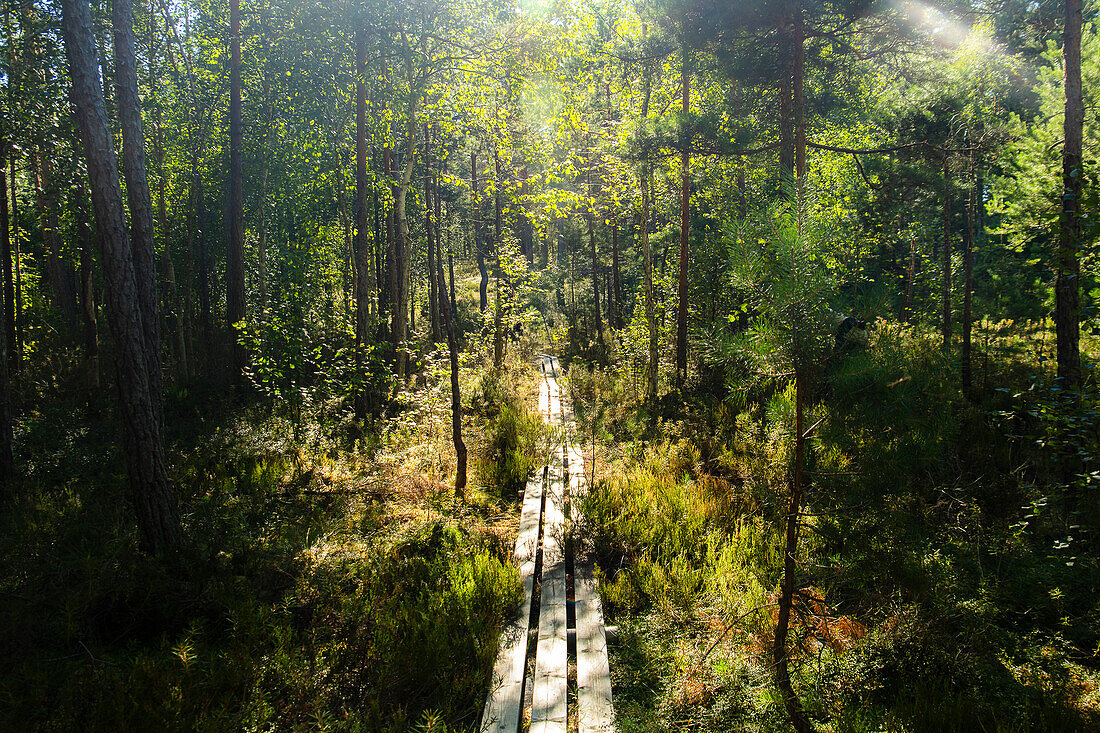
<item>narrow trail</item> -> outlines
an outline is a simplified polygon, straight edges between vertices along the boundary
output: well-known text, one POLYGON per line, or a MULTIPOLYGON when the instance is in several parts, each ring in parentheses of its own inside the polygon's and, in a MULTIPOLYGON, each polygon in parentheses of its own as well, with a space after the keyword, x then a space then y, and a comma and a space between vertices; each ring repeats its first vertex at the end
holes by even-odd
POLYGON ((580 501, 587 490, 583 458, 569 437, 576 433, 572 409, 562 399, 558 381, 559 367, 557 357, 539 356, 543 378, 539 394, 539 411, 555 431, 557 443, 552 449, 549 464, 528 477, 513 558, 524 586, 524 597, 511 624, 503 631, 480 729, 483 733, 517 733, 523 729, 524 709, 530 707, 530 733, 565 733, 569 719, 568 686, 571 676, 577 687, 575 719, 578 733, 607 733, 614 730, 606 636, 601 603, 591 563, 577 560, 568 531, 567 517, 577 519, 580 501), (540 601, 534 605, 537 580, 540 601))

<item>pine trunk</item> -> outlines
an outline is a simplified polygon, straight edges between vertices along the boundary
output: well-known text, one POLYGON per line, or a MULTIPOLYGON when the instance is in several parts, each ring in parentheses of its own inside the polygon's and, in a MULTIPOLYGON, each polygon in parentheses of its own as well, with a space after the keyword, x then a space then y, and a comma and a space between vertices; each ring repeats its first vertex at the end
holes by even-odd
POLYGON ((943 242, 941 253, 942 270, 941 293, 941 318, 943 341, 944 348, 949 346, 952 333, 951 306, 951 182, 948 158, 945 153, 942 163, 944 187, 943 192, 943 210, 942 214, 943 242))
MULTIPOLYGON (((0 326, 0 486, 4 487, 4 494, 9 496, 14 475, 14 463, 12 451, 13 436, 9 373, 9 350, 14 329, 0 326)), ((11 263, 8 207, 6 194, 7 188, 3 143, 0 143, 0 189, 3 193, 0 197, 0 241, 2 241, 5 260, 5 286, 0 292, 0 314, 6 324, 10 324, 9 316, 12 304, 13 290, 10 286, 11 263)))
POLYGON ((117 108, 122 131, 123 151, 122 163, 130 214, 130 248, 143 334, 150 395, 158 421, 162 420, 160 346, 153 235, 153 215, 144 150, 145 139, 141 114, 141 104, 137 90, 137 73, 131 0, 113 0, 111 7, 115 62, 117 108))
POLYGON ((0 191, 0 209, 3 219, 0 235, 0 259, 2 259, 3 295, 5 306, 3 316, 3 323, 0 327, 5 330, 5 341, 7 348, 5 361, 11 372, 15 370, 16 327, 15 286, 13 274, 13 249, 12 244, 13 234, 10 228, 7 190, 7 162, 2 158, 8 144, 4 141, 0 141, 0 191))
POLYGON ((14 266, 15 295, 14 306, 11 316, 12 324, 15 334, 14 349, 10 360, 12 372, 18 373, 22 366, 22 356, 24 352, 24 330, 23 315, 24 309, 22 279, 22 264, 18 218, 18 206, 15 156, 10 160, 11 196, 11 212, 14 266))
POLYGON ((479 288, 479 310, 483 313, 487 310, 488 304, 487 294, 488 276, 484 253, 479 201, 478 179, 476 153, 471 150, 471 196, 473 207, 473 219, 474 245, 480 277, 479 288))
POLYGON ((796 372, 795 395, 795 453, 791 479, 791 493, 786 516, 784 563, 778 606, 776 629, 774 634, 772 654, 777 686, 782 694, 785 708, 792 725, 798 733, 810 733, 813 728, 806 717, 791 681, 787 653, 787 639, 794 596, 801 511, 802 507, 804 454, 805 449, 804 418, 804 378, 796 372))
MULTIPOLYGON (((587 217, 591 265, 591 272, 594 300, 594 320, 597 340, 602 350, 604 346, 600 300, 599 275, 599 267, 596 243, 594 233, 594 221, 595 215, 594 211, 590 210, 587 217)), ((592 164, 590 164, 588 174, 588 181, 589 195, 592 199, 591 207, 595 207, 595 198, 592 183, 592 164)))
POLYGON ((64 0, 62 22, 78 120, 86 156, 105 279, 109 320, 116 342, 120 404, 133 501, 144 548, 159 554, 177 549, 183 541, 175 495, 168 482, 160 424, 151 385, 146 341, 118 171, 118 165, 107 120, 89 6, 85 0, 64 0))
POLYGON ((623 327, 622 304, 620 281, 620 268, 617 219, 612 222, 611 238, 612 242, 612 270, 611 275, 612 279, 609 297, 613 304, 611 323, 612 328, 620 329, 623 327))
MULTIPOLYGON (((369 225, 367 151, 368 124, 366 110, 367 39, 365 30, 359 28, 356 32, 356 125, 355 129, 356 145, 356 195, 354 211, 355 225, 353 245, 357 270, 355 299, 357 359, 361 371, 365 367, 367 343, 369 339, 369 304, 370 296, 367 273, 371 267, 368 234, 369 225)), ((356 397, 355 407, 357 416, 361 419, 365 418, 370 407, 368 394, 363 389, 356 397)))
POLYGON ((437 289, 440 294, 439 302, 444 326, 447 336, 451 386, 452 438, 456 454, 456 466, 455 489, 459 493, 465 488, 467 481, 467 449, 462 438, 462 410, 459 380, 459 362, 456 333, 456 327, 448 299, 442 295, 445 291, 445 280, 442 265, 442 251, 438 248, 435 260, 437 264, 436 275, 432 279, 437 281, 437 289))
MULTIPOLYGON (((431 138, 429 123, 424 123, 424 171, 425 213, 425 232, 427 243, 427 264, 429 273, 434 273, 429 278, 429 291, 428 305, 432 344, 440 343, 440 322, 438 304, 437 280, 434 276, 435 268, 435 246, 433 228, 433 198, 431 152, 430 148, 431 138)), ((439 227, 439 222, 435 220, 435 227, 439 227)))
MULTIPOLYGON (((689 193, 690 136, 684 133, 681 140, 681 175, 680 238, 676 351, 676 363, 677 385, 682 387, 687 375, 687 271, 689 259, 688 244, 689 214, 689 193)), ((690 80, 688 55, 685 49, 681 72, 683 125, 688 125, 687 118, 690 105, 690 80)))
POLYGON ((97 409, 100 386, 98 330, 97 315, 92 278, 92 272, 94 264, 91 250, 93 238, 88 217, 85 186, 81 183, 77 191, 77 201, 76 210, 79 250, 80 301, 83 330, 85 381, 89 408, 93 411, 97 409))
POLYGON ((1065 103, 1063 166, 1063 190, 1059 241, 1056 258, 1055 315, 1057 350, 1057 374, 1064 387, 1074 389, 1081 385, 1080 349, 1079 260, 1082 242, 1082 213, 1080 209, 1084 174, 1082 151, 1084 111, 1081 68, 1082 0, 1065 0, 1063 46, 1065 103))
POLYGON ((243 238, 243 194, 242 127, 240 27, 240 0, 230 0, 230 153, 229 176, 228 237, 226 255, 226 317, 230 332, 232 356, 231 381, 237 386, 242 386, 247 359, 245 348, 238 333, 239 324, 244 321, 246 313, 243 238))
MULTIPOLYGON (((645 292, 645 310, 648 334, 648 360, 646 372, 646 401, 651 407, 656 406, 658 378, 658 335, 655 301, 653 263, 649 235, 650 203, 650 185, 651 171, 647 149, 639 178, 642 196, 642 208, 639 222, 644 270, 645 292)), ((641 111, 641 120, 647 119, 652 90, 652 70, 647 66, 644 73, 644 93, 641 111)))
POLYGON ((976 201, 978 194, 976 188, 976 164, 972 156, 971 161, 971 175, 975 181, 975 185, 970 188, 966 210, 967 229, 963 256, 964 278, 961 360, 961 382, 963 393, 970 396, 972 385, 971 359, 972 337, 972 299, 973 277, 973 253, 976 235, 976 201))

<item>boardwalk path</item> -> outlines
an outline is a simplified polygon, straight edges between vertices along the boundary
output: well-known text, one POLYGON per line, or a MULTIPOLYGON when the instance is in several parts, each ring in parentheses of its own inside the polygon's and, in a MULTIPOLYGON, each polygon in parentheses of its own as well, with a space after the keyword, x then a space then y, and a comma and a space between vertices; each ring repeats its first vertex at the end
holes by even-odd
POLYGON ((516 733, 522 729, 526 685, 530 685, 530 733, 565 733, 568 716, 567 697, 570 651, 575 659, 577 692, 576 717, 578 733, 608 733, 614 729, 606 638, 600 600, 591 565, 574 561, 567 542, 567 509, 575 514, 586 489, 583 458, 569 438, 575 431, 572 409, 561 400, 558 359, 544 355, 539 361, 543 376, 539 397, 540 412, 556 430, 560 443, 553 448, 549 465, 528 477, 514 555, 524 586, 524 598, 511 624, 503 632, 490 691, 482 714, 482 733, 516 733), (569 643, 567 585, 573 579, 575 645, 569 643), (536 578, 540 587, 538 618, 533 618, 533 605, 536 578), (527 677, 528 657, 534 655, 534 677, 527 677), (531 629, 535 630, 533 647, 529 642, 531 629))

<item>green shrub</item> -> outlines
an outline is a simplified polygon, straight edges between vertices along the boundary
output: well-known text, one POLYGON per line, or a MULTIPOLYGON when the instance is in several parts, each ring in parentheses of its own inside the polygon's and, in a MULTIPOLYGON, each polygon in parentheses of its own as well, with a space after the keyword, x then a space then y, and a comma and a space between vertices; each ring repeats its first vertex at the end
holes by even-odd
POLYGON ((518 389, 513 379, 503 373, 487 372, 475 390, 471 400, 476 409, 486 420, 481 452, 477 457, 477 469, 483 485, 501 499, 514 499, 523 488, 531 471, 546 464, 549 427, 537 411, 530 408, 518 393, 518 389))

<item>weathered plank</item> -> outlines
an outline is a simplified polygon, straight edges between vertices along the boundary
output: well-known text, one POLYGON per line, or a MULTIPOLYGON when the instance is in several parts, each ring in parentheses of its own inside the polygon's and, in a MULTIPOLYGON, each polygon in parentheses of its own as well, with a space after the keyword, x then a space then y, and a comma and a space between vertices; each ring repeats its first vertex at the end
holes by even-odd
POLYGON ((564 506, 565 494, 560 452, 549 468, 543 514, 541 587, 539 630, 536 648, 533 703, 531 713, 531 731, 543 731, 547 733, 564 733, 566 724, 567 656, 567 631, 565 579, 565 559, 563 541, 565 527, 564 506))
POLYGON ((523 699, 523 688, 529 623, 533 598, 534 578, 546 473, 544 469, 531 474, 527 483, 513 558, 524 586, 524 598, 512 621, 502 632, 498 656, 494 667, 490 692, 483 711, 481 730, 485 733, 513 733, 519 730, 523 699))
POLYGON ((614 719, 611 692, 611 684, 604 622, 598 588, 591 566, 578 564, 574 571, 574 583, 576 630, 578 709, 579 733, 607 733, 613 730, 614 719))
MULTIPOLYGON (((614 728, 610 673, 602 607, 592 565, 576 561, 573 571, 575 605, 578 733, 610 733, 614 728)), ((566 448, 566 463, 569 479, 569 493, 573 519, 579 519, 579 505, 588 488, 582 454, 570 442, 566 448)))

